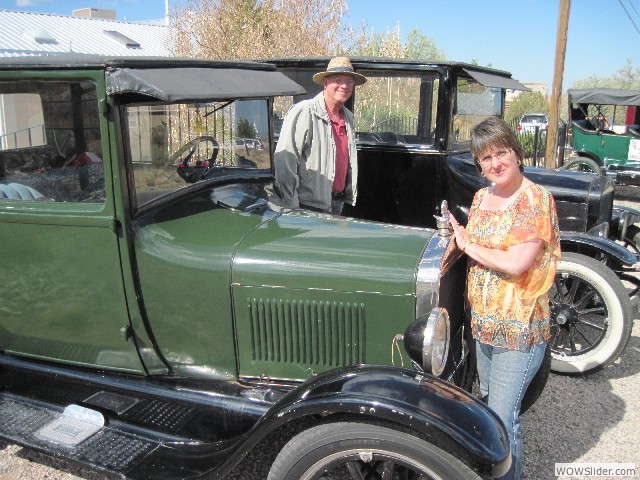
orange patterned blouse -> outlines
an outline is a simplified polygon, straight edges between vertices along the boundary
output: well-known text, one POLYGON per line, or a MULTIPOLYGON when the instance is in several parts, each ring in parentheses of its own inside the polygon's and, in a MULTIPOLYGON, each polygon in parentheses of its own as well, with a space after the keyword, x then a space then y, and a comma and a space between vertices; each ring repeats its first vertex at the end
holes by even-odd
POLYGON ((530 346, 550 337, 548 291, 554 280, 557 263, 560 259, 559 230, 555 202, 552 195, 543 187, 533 183, 521 191, 507 209, 497 211, 480 209, 480 202, 489 189, 483 188, 476 193, 471 207, 467 229, 474 243, 488 247, 505 250, 509 247, 536 238, 543 240, 543 247, 528 270, 515 277, 483 266, 470 258, 467 285, 467 294, 472 313, 471 323, 473 336, 482 343, 514 350, 527 350, 530 346))

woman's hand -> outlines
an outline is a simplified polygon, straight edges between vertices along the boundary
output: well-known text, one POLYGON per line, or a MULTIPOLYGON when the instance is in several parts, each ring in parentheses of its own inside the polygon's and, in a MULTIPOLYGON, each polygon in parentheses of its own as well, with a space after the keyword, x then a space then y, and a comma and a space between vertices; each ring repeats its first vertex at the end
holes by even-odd
POLYGON ((520 244, 512 245, 505 250, 487 247, 471 242, 471 236, 463 226, 459 225, 455 218, 451 215, 450 220, 458 248, 468 255, 468 256, 486 267, 500 271, 513 276, 518 276, 531 266, 543 244, 542 240, 536 238, 520 244), (468 247, 473 244, 473 248, 468 247))
POLYGON ((464 251, 471 241, 471 237, 464 227, 459 224, 453 215, 450 215, 450 223, 453 229, 456 241, 456 246, 463 251, 464 251))

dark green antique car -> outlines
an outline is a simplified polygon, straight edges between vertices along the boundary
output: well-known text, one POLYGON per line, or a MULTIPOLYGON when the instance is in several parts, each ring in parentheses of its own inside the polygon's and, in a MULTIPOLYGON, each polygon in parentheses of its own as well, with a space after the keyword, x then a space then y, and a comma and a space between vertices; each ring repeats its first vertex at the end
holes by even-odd
POLYGON ((561 168, 567 170, 578 170, 605 174, 613 178, 618 183, 640 186, 640 91, 608 88, 593 88, 591 89, 569 89, 567 93, 571 145, 572 155, 561 168))
MULTIPOLYGON (((354 475, 459 479, 500 476, 510 465, 509 445, 503 425, 484 404, 466 392, 475 376, 463 302, 465 264, 449 252, 449 230, 404 227, 277 207, 272 194, 272 97, 303 93, 302 88, 269 65, 160 59, 64 56, 0 60, 0 230, 3 278, 0 293, 0 437, 124 479, 222 477, 264 443, 278 449, 268 479, 341 478, 347 469, 354 475)), ((542 368, 530 395, 535 399, 549 374, 542 368)))

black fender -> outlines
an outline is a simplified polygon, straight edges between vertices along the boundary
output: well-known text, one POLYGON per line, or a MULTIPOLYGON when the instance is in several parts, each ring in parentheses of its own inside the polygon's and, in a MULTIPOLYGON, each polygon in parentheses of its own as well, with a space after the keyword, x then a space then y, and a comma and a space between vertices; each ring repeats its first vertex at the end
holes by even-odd
POLYGON ((569 231, 560 231, 561 250, 566 251, 571 251, 584 254, 591 257, 595 257, 595 254, 601 253, 615 260, 618 264, 622 265, 631 266, 638 260, 636 255, 622 246, 610 239, 585 233, 569 231))
POLYGON ((332 370, 315 376, 290 392, 273 405, 245 437, 245 444, 238 449, 245 453, 269 433, 286 424, 311 416, 329 417, 334 414, 351 415, 350 421, 357 421, 358 417, 387 422, 411 429, 449 452, 455 452, 482 476, 499 476, 507 472, 511 462, 510 447, 505 427, 495 414, 483 403, 463 390, 444 380, 412 370, 389 366, 363 365, 332 370))

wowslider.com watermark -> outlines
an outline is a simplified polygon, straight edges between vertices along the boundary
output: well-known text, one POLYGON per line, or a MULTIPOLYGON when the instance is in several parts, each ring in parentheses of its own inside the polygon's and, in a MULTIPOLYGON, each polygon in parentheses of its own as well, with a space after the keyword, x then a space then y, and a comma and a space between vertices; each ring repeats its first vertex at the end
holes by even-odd
POLYGON ((602 477, 634 477, 638 474, 634 463, 555 463, 554 470, 555 477, 583 477, 587 476, 602 477))

